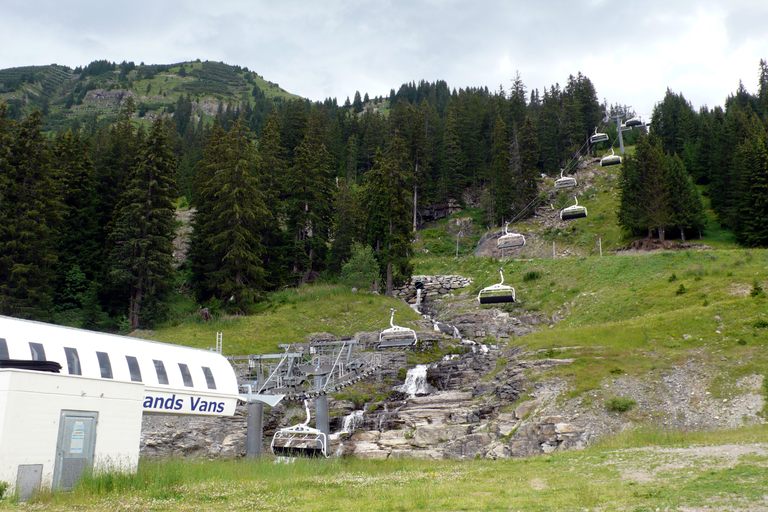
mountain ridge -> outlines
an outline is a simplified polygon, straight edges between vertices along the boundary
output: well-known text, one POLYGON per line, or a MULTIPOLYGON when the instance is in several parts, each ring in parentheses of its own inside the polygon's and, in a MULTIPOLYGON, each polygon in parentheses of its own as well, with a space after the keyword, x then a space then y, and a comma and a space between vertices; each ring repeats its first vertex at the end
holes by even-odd
POLYGON ((104 60, 94 61, 84 67, 72 68, 57 64, 17 67, 0 69, 0 102, 7 103, 12 117, 20 117, 38 108, 46 114, 47 128, 53 130, 88 122, 110 121, 115 118, 119 107, 126 98, 133 97, 139 117, 150 119, 162 113, 172 113, 178 101, 186 96, 192 104, 194 113, 201 117, 211 116, 228 105, 247 105, 257 107, 259 103, 281 101, 300 98, 248 68, 214 61, 196 60, 171 64, 136 64, 132 62, 115 63, 104 60))

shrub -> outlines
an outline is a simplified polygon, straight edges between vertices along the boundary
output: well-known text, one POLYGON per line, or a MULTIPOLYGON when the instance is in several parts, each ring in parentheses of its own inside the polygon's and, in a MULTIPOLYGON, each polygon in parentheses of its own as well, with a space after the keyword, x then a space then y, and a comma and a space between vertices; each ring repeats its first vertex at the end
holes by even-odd
POLYGON ((761 297, 765 295, 764 291, 760 283, 756 280, 753 282, 753 286, 751 291, 750 294, 752 297, 761 297))
POLYGON ((613 397, 606 402, 606 407, 608 411, 622 413, 626 412, 630 410, 635 407, 636 401, 630 398, 626 397, 613 397))
POLYGON ((9 487, 9 485, 7 482, 1 481, 0 482, 0 499, 4 499, 3 498, 6 492, 9 487))
POLYGON ((673 282, 677 280, 677 277, 675 273, 674 273, 668 278, 668 282, 673 282))
POLYGON ((768 328, 768 321, 764 320, 765 319, 762 319, 758 320, 753 323, 753 327, 756 328, 761 329, 768 328))
POLYGON ((687 290, 683 284, 680 284, 680 285, 676 291, 676 295, 681 295, 686 293, 687 291, 687 290))
POLYGON ((379 267, 371 247, 363 244, 355 243, 352 248, 352 253, 350 259, 342 266, 340 279, 343 284, 365 290, 374 289, 378 287, 379 275, 379 267))
POLYGON ((526 273, 525 273, 523 277, 523 282, 527 282, 540 279, 542 277, 542 273, 539 271, 530 271, 526 273))

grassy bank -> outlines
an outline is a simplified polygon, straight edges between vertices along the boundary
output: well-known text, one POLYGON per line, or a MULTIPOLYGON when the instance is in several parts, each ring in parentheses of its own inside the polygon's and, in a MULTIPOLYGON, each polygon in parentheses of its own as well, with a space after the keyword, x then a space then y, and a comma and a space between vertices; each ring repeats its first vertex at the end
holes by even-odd
MULTIPOLYGON (((754 510, 765 505, 764 497, 768 492, 768 481, 765 477, 768 458, 768 427, 756 427, 735 431, 687 434, 652 431, 629 432, 583 451, 565 452, 525 459, 502 460, 442 461, 396 460, 373 461, 349 459, 304 460, 291 464, 275 464, 268 460, 142 462, 137 475, 108 475, 86 480, 74 492, 43 496, 20 510, 220 510, 303 511, 510 510, 533 511, 566 510, 675 510, 714 506, 718 509, 754 510)), ((17 509, 13 503, 0 501, 0 509, 17 509)))
POLYGON ((353 293, 349 288, 338 285, 313 285, 283 291, 272 294, 262 310, 254 315, 239 317, 225 317, 205 322, 196 315, 192 315, 178 325, 170 325, 151 331, 142 331, 139 335, 151 339, 201 348, 214 347, 217 331, 224 334, 224 354, 237 355, 276 352, 280 343, 303 342, 309 333, 326 332, 340 336, 350 336, 360 331, 374 331, 389 326, 389 308, 397 308, 396 321, 402 325, 407 325, 412 321, 418 319, 418 315, 402 302, 390 297, 368 293, 353 293))

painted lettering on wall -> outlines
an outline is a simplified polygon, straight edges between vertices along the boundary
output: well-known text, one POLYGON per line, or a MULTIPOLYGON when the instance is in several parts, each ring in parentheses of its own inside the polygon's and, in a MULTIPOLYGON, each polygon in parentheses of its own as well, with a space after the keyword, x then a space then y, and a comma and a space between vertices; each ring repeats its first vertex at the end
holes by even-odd
POLYGON ((202 397, 198 397, 190 396, 185 399, 174 394, 169 396, 160 396, 146 395, 143 402, 143 408, 146 409, 159 411, 205 413, 224 413, 225 403, 220 401, 207 400, 202 397))

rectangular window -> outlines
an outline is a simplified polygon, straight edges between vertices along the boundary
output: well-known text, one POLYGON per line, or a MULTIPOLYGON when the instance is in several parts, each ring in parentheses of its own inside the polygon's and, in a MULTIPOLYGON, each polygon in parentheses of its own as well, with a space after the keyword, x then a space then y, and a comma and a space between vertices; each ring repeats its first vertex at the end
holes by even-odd
POLYGON ((44 361, 46 360, 44 348, 42 344, 30 342, 29 345, 30 347, 32 360, 39 361, 44 361))
POLYGON ((106 378, 111 379, 113 378, 112 370, 110 360, 108 354, 103 352, 96 352, 99 363, 102 378, 106 378))
POLYGON ((183 380, 184 385, 187 387, 193 387, 193 383, 191 375, 189 369, 187 365, 179 362, 179 366, 183 380))
POLYGON ((206 382, 209 389, 216 389, 216 386, 215 382, 214 377, 209 367, 202 367, 203 372, 205 376, 206 382))
POLYGON ((142 382, 141 372, 136 357, 130 356, 126 356, 126 358, 131 378, 132 381, 137 382, 142 382))
POLYGON ((82 375, 80 362, 78 353, 76 348, 66 347, 64 349, 66 357, 68 372, 71 375, 82 375))
POLYGON ((159 384, 169 384, 168 378, 165 367, 163 362, 159 360, 153 360, 157 375, 159 384))
POLYGON ((6 359, 4 360, 10 359, 7 344, 5 338, 0 338, 0 359, 6 359))

